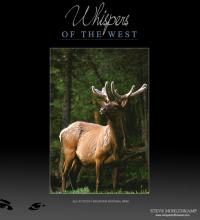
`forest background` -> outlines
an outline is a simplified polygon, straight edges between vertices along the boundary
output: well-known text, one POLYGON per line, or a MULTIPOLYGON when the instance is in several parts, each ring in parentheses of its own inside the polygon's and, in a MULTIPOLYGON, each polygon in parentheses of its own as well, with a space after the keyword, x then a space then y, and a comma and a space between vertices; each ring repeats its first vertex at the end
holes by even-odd
MULTIPOLYGON (((149 85, 149 48, 125 48, 121 49, 111 48, 51 48, 50 51, 50 183, 51 192, 58 192, 60 186, 59 171, 60 149, 59 135, 60 131, 71 123, 77 121, 86 121, 106 125, 105 119, 101 117, 96 99, 92 94, 91 89, 92 84, 99 89, 103 87, 106 81, 114 81, 119 93, 124 94, 128 92, 134 83, 136 89, 140 88, 145 82, 149 85)), ((149 180, 148 151, 149 153, 148 128, 149 110, 148 89, 143 94, 130 98, 125 110, 125 128, 128 151, 133 153, 125 159, 120 167, 119 184, 119 192, 126 193, 149 193, 149 180), (146 148, 145 153, 138 153, 140 148, 146 148)), ((95 170, 90 168, 83 168, 80 173, 78 179, 79 193, 89 193, 94 191, 95 187, 95 170)), ((109 169, 103 169, 103 183, 102 192, 108 192, 112 189, 111 172, 109 169)))

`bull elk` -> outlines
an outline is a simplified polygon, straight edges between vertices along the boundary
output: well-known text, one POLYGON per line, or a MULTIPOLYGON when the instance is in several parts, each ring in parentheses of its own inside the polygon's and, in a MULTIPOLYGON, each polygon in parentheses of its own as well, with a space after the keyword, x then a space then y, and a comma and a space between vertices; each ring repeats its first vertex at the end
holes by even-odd
POLYGON ((112 176, 113 190, 116 190, 118 171, 118 163, 125 149, 125 137, 123 125, 123 109, 126 105, 129 98, 137 95, 143 92, 147 88, 147 84, 143 84, 141 88, 134 92, 133 91, 135 86, 132 86, 129 92, 124 95, 120 95, 115 88, 114 82, 111 82, 111 92, 113 97, 110 97, 107 91, 108 83, 107 81, 101 91, 92 86, 92 93, 100 99, 100 114, 104 115, 107 119, 107 125, 104 126, 97 124, 79 121, 73 123, 61 131, 60 138, 62 149, 63 160, 61 160, 61 168, 60 172, 61 176, 61 191, 64 192, 66 185, 66 177, 69 175, 72 187, 75 187, 77 176, 82 166, 91 165, 96 165, 96 192, 98 192, 99 188, 101 170, 102 164, 112 164, 112 176))

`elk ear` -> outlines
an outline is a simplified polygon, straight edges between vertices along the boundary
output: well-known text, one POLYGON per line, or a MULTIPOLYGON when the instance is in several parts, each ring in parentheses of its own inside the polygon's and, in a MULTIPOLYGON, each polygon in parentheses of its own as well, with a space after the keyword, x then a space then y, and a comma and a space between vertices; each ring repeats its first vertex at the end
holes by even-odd
POLYGON ((122 107, 125 107, 127 103, 128 99, 127 98, 123 98, 125 99, 122 99, 121 103, 120 103, 122 107))
POLYGON ((106 102, 101 100, 98 100, 97 103, 102 107, 106 105, 106 102))

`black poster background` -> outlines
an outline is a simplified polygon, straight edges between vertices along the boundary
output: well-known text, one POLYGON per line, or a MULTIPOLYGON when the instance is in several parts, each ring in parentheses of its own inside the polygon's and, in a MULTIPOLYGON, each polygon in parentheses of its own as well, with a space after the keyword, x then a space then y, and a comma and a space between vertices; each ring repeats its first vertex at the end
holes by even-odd
MULTIPOLYGON (((193 23, 195 21, 193 15, 187 14, 194 10, 186 4, 177 6, 170 2, 153 4, 142 2, 130 2, 124 0, 117 3, 113 1, 107 1, 106 4, 113 14, 129 14, 135 19, 130 25, 128 29, 138 30, 140 34, 137 40, 103 41, 99 40, 83 41, 79 40, 69 41, 64 41, 60 39, 61 30, 68 29, 64 17, 65 11, 78 2, 82 5, 98 5, 98 1, 71 1, 48 3, 43 5, 34 3, 11 3, 1 8, 5 13, 1 15, 1 87, 1 117, 0 124, 1 128, 0 169, 0 199, 9 200, 14 210, 10 211, 0 207, 0 219, 7 219, 112 219, 155 219, 149 209, 199 209, 200 202, 199 195, 200 177, 199 173, 198 134, 197 110, 198 100, 197 96, 198 84, 196 77, 197 73, 194 67, 196 62, 194 52, 196 47, 193 23), (150 195, 49 195, 49 51, 50 47, 150 47, 150 53, 150 180, 151 186, 150 195), (118 199, 129 199, 129 204, 73 204, 71 199, 118 199), (41 202, 46 206, 31 212, 27 207, 36 202, 41 202)), ((199 218, 198 213, 187 218, 195 219, 199 218)))

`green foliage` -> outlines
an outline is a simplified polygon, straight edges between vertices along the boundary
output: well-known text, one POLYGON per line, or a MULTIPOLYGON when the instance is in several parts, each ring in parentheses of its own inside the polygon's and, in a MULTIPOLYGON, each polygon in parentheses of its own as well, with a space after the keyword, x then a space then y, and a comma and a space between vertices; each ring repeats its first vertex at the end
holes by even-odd
MULTIPOLYGON (((150 193, 146 190, 137 191, 133 192, 128 191, 124 191, 121 189, 114 192, 112 191, 101 191, 97 193, 100 194, 108 194, 106 195, 111 194, 146 194, 150 193)), ((88 187, 83 187, 85 188, 79 188, 75 190, 69 190, 71 191, 67 190, 69 191, 66 190, 63 194, 98 194, 95 192, 90 191, 88 187)), ((62 194, 59 191, 57 192, 50 192, 53 194, 62 194)))

